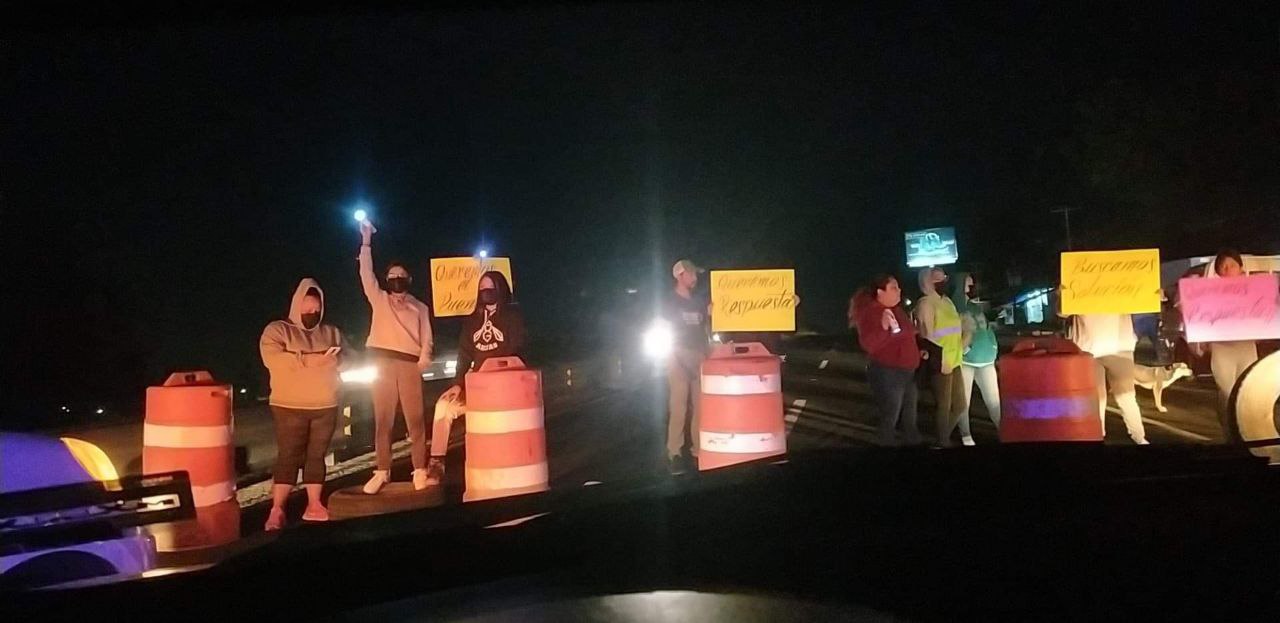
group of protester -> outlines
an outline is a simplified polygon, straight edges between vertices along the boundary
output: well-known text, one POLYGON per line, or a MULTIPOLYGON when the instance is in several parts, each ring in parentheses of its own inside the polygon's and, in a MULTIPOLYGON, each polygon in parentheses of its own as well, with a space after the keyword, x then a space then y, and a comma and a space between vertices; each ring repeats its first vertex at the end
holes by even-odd
MULTIPOLYGON (((379 493, 391 478, 393 428, 397 408, 403 413, 411 444, 412 484, 417 491, 442 482, 451 425, 466 409, 464 374, 491 357, 519 355, 524 345, 524 320, 505 277, 498 271, 485 272, 478 281, 476 309, 462 321, 457 371, 459 381, 437 400, 429 447, 424 412, 422 373, 432 364, 433 340, 429 307, 408 292, 413 279, 405 264, 390 262, 381 285, 374 271, 371 244, 375 228, 367 221, 361 224, 361 244, 357 260, 362 289, 371 308, 371 323, 364 350, 377 371, 371 387, 375 426, 375 471, 362 490, 370 496, 379 493)), ((285 502, 297 482, 300 469, 308 500, 302 519, 308 521, 326 521, 330 517, 321 497, 325 474, 324 458, 336 426, 341 400, 340 371, 350 364, 349 348, 337 327, 324 322, 324 292, 314 279, 302 279, 293 296, 288 317, 268 324, 259 340, 262 359, 270 374, 271 392, 269 402, 276 430, 277 458, 273 472, 273 504, 264 528, 277 531, 285 524, 285 502)))
MULTIPOLYGON (((974 445, 969 416, 973 384, 977 384, 993 425, 1000 426, 1000 402, 996 362, 998 350, 995 334, 977 298, 975 277, 961 272, 952 280, 941 268, 927 268, 919 272, 920 297, 911 316, 904 310, 902 288, 894 276, 879 273, 850 300, 849 322, 868 357, 867 376, 879 411, 878 440, 881 445, 898 445, 898 428, 906 445, 923 443, 917 425, 918 383, 929 387, 934 394, 936 439, 939 447, 951 447, 957 428, 963 445, 974 445)), ((1135 354, 1137 339, 1130 314, 1085 314, 1068 317, 1068 336, 1082 351, 1094 357, 1100 417, 1105 432, 1107 394, 1113 396, 1131 440, 1137 445, 1148 445, 1135 390, 1135 354)), ((1232 435, 1226 402, 1238 378, 1257 358, 1256 344, 1252 340, 1193 345, 1197 353, 1212 351, 1211 366, 1219 395, 1219 420, 1227 439, 1232 435)), ((1244 275, 1241 254, 1224 249, 1205 270, 1205 278, 1230 277, 1244 275)))
MULTIPOLYGON (((996 364, 998 341, 978 298, 976 277, 963 272, 951 277, 942 268, 931 267, 918 272, 920 296, 911 315, 904 310, 902 287, 893 275, 878 274, 850 300, 849 322, 868 357, 867 377, 879 412, 878 444, 899 445, 898 432, 907 446, 923 443, 917 424, 918 384, 934 392, 936 444, 951 448, 957 430, 961 445, 975 445, 969 418, 975 383, 994 426, 1000 426, 1000 400, 996 364)), ((390 481, 393 424, 397 408, 403 413, 410 440, 413 488, 419 490, 441 484, 451 424, 466 411, 465 374, 488 358, 521 354, 525 339, 524 321, 505 276, 493 270, 479 278, 476 309, 464 319, 459 340, 458 382, 437 399, 428 448, 421 373, 431 364, 433 341, 429 307, 408 292, 413 278, 405 264, 391 262, 381 285, 374 273, 371 244, 374 227, 366 221, 362 226, 357 272, 373 315, 365 350, 378 371, 371 389, 374 409, 376 469, 362 491, 374 496, 390 481)), ((261 356, 271 375, 271 403, 279 453, 273 475, 273 504, 265 529, 278 530, 285 522, 284 504, 301 470, 308 501, 303 520, 324 522, 329 516, 320 496, 325 474, 324 457, 337 422, 341 384, 339 373, 350 358, 340 330, 324 322, 324 292, 314 279, 302 279, 292 298, 288 318, 267 324, 260 341, 261 356)), ((711 304, 696 288, 702 268, 685 259, 672 265, 673 288, 663 297, 660 314, 673 329, 672 351, 667 361, 668 401, 667 451, 670 470, 674 475, 696 467, 701 363, 708 354, 711 304)), ((1089 314, 1070 317, 1069 337, 1095 360, 1099 406, 1104 432, 1108 389, 1114 398, 1133 443, 1148 444, 1135 393, 1134 356, 1137 340, 1129 314, 1089 314)), ((1236 379, 1258 356, 1252 341, 1198 345, 1213 352, 1212 369, 1224 404, 1236 379)), ((1241 275, 1244 267, 1239 253, 1225 251, 1216 257, 1205 277, 1241 275)))

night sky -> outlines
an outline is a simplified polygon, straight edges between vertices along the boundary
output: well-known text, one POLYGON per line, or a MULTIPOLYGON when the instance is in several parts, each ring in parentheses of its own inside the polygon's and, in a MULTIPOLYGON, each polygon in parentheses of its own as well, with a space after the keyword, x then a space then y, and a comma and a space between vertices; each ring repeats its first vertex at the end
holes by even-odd
POLYGON ((903 271, 902 231, 949 224, 958 227, 963 267, 981 268, 993 293, 1002 289, 1009 267, 1032 279, 1050 279, 1065 237, 1055 206, 1072 205, 1075 248, 1163 247, 1167 258, 1209 253, 1228 243, 1248 252, 1280 252, 1280 122, 1276 6, 1208 3, 1147 8, 1045 2, 980 13, 947 3, 872 8, 717 5, 524 5, 431 12, 392 6, 157 17, 125 11, 106 18, 38 16, 4 31, 0 191, 5 247, 5 406, 19 411, 68 399, 129 401, 174 368, 207 367, 231 381, 259 374, 256 339, 265 323, 284 314, 297 279, 313 275, 328 290, 328 320, 362 336, 368 315, 355 275, 356 232, 349 209, 362 198, 374 205, 376 260, 406 259, 419 275, 414 291, 425 299, 427 258, 471 254, 481 243, 513 259, 518 293, 534 332, 583 333, 581 313, 627 287, 646 287, 685 255, 709 267, 796 267, 803 326, 839 331, 848 295, 873 271, 903 271))

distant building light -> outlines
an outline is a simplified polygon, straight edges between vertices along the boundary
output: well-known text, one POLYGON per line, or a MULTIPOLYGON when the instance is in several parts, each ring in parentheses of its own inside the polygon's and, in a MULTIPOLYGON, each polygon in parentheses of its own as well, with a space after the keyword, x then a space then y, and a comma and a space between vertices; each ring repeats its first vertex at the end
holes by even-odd
POLYGON ((489 253, 488 249, 483 249, 483 248, 478 251, 478 256, 483 259, 487 258, 489 257, 489 253))
POLYGON ((638 293, 638 289, 634 288, 628 288, 625 290, 628 295, 633 295, 638 293))
POLYGON ((62 412, 69 413, 70 411, 69 407, 65 406, 62 406, 61 409, 62 412))
POLYGON ((100 407, 100 408, 97 409, 95 413, 99 415, 101 415, 104 413, 104 409, 100 407))
POLYGON ((247 389, 245 388, 241 388, 239 391, 240 395, 241 393, 242 395, 247 393, 247 389))

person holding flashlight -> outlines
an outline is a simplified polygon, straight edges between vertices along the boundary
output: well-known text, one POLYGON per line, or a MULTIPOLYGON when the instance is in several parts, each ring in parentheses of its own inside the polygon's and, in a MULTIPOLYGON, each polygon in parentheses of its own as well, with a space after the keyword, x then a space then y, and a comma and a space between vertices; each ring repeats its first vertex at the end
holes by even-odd
POLYGON ((360 222, 361 243, 358 259, 359 275, 363 290, 372 310, 371 326, 366 348, 377 369, 377 377, 371 385, 375 418, 375 444, 376 466, 372 477, 363 487, 364 494, 377 494, 389 480, 392 460, 391 440, 397 404, 403 412, 411 443, 414 488, 419 491, 427 487, 427 452, 422 381, 422 372, 430 365, 433 345, 429 308, 408 292, 413 278, 403 264, 392 262, 385 273, 386 290, 380 286, 374 272, 371 247, 372 234, 376 231, 368 219, 360 222))

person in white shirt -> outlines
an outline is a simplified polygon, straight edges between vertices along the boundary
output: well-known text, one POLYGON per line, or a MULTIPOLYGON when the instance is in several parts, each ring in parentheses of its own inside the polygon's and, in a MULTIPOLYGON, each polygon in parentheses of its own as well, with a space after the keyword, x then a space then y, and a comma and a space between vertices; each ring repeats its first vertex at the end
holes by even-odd
POLYGON ((1108 387, 1119 408, 1129 436, 1137 445, 1147 445, 1144 426, 1136 396, 1134 377, 1135 368, 1134 355, 1137 339, 1130 314, 1085 314, 1072 317, 1072 339, 1077 346, 1094 357, 1100 415, 1104 437, 1106 428, 1106 408, 1108 387))

